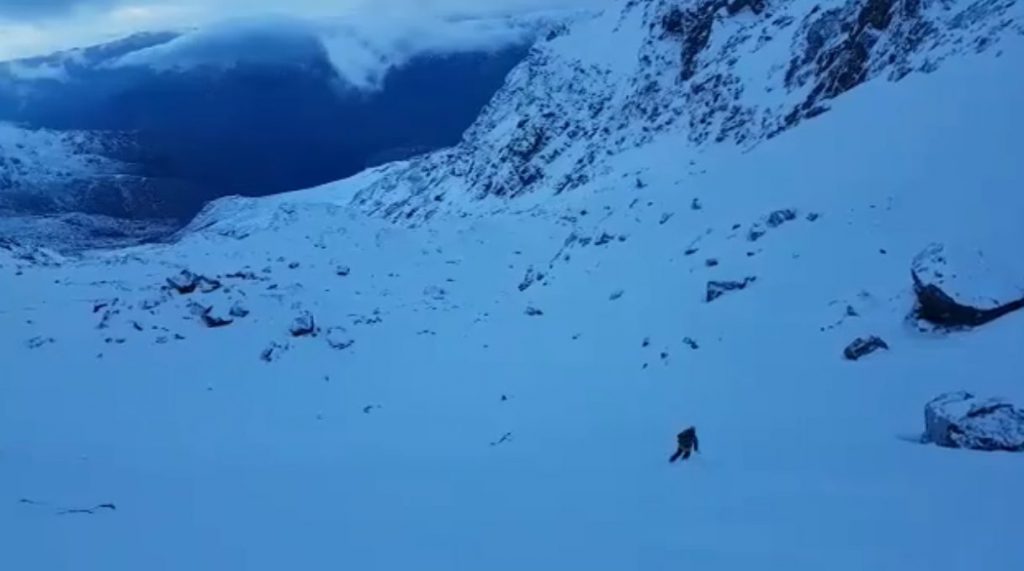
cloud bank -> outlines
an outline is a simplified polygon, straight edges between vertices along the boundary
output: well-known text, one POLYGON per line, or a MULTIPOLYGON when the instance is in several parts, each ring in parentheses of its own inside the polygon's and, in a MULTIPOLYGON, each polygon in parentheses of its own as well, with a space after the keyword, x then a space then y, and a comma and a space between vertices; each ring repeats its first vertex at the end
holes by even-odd
POLYGON ((339 76, 354 86, 364 89, 376 89, 389 71, 417 56, 467 52, 486 52, 528 42, 543 23, 544 17, 516 18, 427 19, 353 15, 345 18, 315 22, 283 17, 266 17, 219 22, 185 34, 170 42, 131 53, 109 64, 116 67, 147 66, 161 71, 190 69, 200 67, 228 68, 245 64, 265 64, 278 65, 307 62, 323 58, 333 65, 339 76))
POLYGON ((187 30, 227 20, 284 17, 313 22, 349 18, 358 20, 363 29, 383 29, 400 23, 405 28, 417 27, 426 28, 438 22, 458 18, 482 18, 535 11, 601 7, 617 0, 0 0, 0 60, 31 56, 107 41, 139 31, 166 30, 187 30))

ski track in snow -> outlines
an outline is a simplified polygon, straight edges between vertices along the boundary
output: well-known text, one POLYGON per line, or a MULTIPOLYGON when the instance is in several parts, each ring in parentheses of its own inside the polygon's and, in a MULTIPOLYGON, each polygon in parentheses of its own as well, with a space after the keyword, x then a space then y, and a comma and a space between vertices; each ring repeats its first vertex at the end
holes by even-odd
POLYGON ((906 320, 913 304, 911 259, 932 241, 978 249, 1003 264, 1006 280, 1024 285, 1022 167, 1019 157, 1022 46, 1019 41, 895 83, 868 82, 833 102, 831 111, 746 153, 706 151, 700 174, 676 158, 685 136, 671 134, 607 159, 605 175, 572 192, 488 217, 441 215, 413 229, 370 218, 347 204, 373 172, 324 188, 265 199, 224 201, 176 243, 27 261, 0 249, 0 364, 0 568, 7 569, 701 569, 1021 569, 1024 456, 951 450, 909 442, 923 431, 923 404, 941 392, 962 389, 1024 401, 1020 370, 1024 316, 1014 314, 971 332, 922 333, 906 320), (701 453, 683 464, 668 464, 676 432, 690 423, 700 432, 701 453), (166 286, 184 268, 220 281, 220 290, 181 295, 166 286), (878 334, 892 347, 852 364, 841 353, 854 338, 878 334), (707 304, 708 281, 757 279, 707 304), (293 338, 288 328, 303 311, 313 315, 318 334, 293 338), (224 327, 206 328, 191 301, 235 321, 224 327), (792 208, 796 219, 769 228, 767 215, 792 208), (235 303, 249 311, 243 318, 228 315, 235 303))

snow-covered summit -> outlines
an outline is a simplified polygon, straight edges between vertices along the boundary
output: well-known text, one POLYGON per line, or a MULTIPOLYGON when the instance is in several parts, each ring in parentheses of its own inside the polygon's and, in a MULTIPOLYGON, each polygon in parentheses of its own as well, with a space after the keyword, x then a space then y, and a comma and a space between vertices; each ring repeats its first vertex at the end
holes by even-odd
POLYGON ((746 150, 828 110, 833 99, 869 80, 897 81, 914 72, 932 72, 953 55, 998 50, 1003 38, 1024 33, 1020 5, 1013 1, 861 0, 818 2, 802 0, 628 0, 596 17, 565 26, 535 47, 457 146, 395 167, 355 196, 355 202, 365 209, 398 220, 422 221, 451 206, 466 209, 465 199, 516 197, 536 190, 558 193, 579 187, 603 173, 604 158, 647 143, 660 134, 679 137, 678 161, 695 165, 710 144, 746 150))

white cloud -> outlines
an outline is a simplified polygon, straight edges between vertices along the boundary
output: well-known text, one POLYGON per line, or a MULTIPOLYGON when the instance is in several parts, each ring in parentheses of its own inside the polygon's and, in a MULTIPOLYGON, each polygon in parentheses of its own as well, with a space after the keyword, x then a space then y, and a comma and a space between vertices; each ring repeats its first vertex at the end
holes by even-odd
POLYGON ((392 25, 425 29, 435 23, 454 16, 483 16, 531 10, 602 6, 617 0, 5 0, 0 0, 0 59, 28 56, 100 42, 143 30, 187 29, 229 19, 280 16, 317 21, 346 17, 359 19, 362 29, 381 31, 392 25))

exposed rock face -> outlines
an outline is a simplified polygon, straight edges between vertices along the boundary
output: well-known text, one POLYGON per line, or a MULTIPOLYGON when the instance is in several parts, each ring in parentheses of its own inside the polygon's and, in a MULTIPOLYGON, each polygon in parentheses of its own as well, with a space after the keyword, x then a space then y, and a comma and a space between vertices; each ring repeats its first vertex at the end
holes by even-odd
POLYGON ((897 81, 912 73, 933 71, 952 55, 998 48, 1000 41, 1022 32, 1013 0, 954 3, 937 0, 833 0, 820 4, 783 0, 627 0, 620 10, 611 5, 601 16, 574 24, 535 46, 456 147, 385 168, 377 179, 354 195, 353 202, 361 209, 404 224, 416 225, 443 211, 471 208, 472 199, 508 198, 535 191, 567 192, 587 184, 598 176, 602 157, 637 148, 664 133, 676 136, 693 148, 717 143, 750 148, 828 110, 831 101, 870 79, 897 81), (616 50, 589 50, 590 42, 615 42, 616 50), (450 200, 461 193, 469 200, 450 200))
POLYGON ((879 350, 888 350, 890 346, 883 340, 875 335, 867 338, 858 338, 845 348, 844 353, 844 357, 848 360, 855 361, 879 350))
POLYGON ((946 248, 939 244, 932 244, 917 256, 913 262, 912 275, 917 303, 915 314, 918 318, 938 326, 950 328, 969 328, 983 325, 1024 307, 1024 293, 989 282, 985 267, 974 267, 968 269, 969 275, 965 275, 951 264, 946 248), (1006 299, 1014 293, 1018 294, 1014 299, 1006 299))
POLYGON ((707 285, 706 296, 706 302, 711 302, 715 300, 729 292, 746 289, 748 286, 756 281, 756 277, 748 277, 741 281, 709 281, 707 285))
POLYGON ((991 451, 1004 451, 1019 452, 1024 451, 1024 411, 1001 399, 982 400, 967 392, 955 392, 941 395, 925 405, 925 432, 923 440, 946 447, 991 451))

